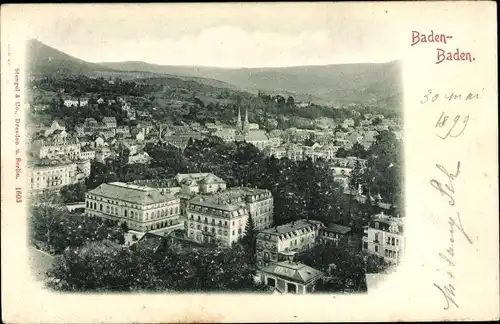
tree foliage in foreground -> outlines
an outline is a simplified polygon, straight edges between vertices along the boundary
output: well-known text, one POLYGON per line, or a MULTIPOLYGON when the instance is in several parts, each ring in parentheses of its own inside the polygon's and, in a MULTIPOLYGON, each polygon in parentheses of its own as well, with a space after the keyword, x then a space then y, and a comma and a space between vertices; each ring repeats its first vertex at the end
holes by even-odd
POLYGON ((107 225, 98 220, 70 214, 63 206, 53 205, 44 205, 36 205, 31 208, 29 222, 31 239, 38 244, 42 244, 44 248, 59 253, 68 247, 78 247, 92 241, 100 241, 106 239, 120 244, 124 243, 124 236, 122 231, 118 228, 107 225))
POLYGON ((63 254, 56 259, 54 267, 48 274, 47 284, 50 288, 60 291, 164 291, 168 290, 181 291, 265 291, 267 288, 254 282, 255 270, 249 261, 243 246, 236 244, 230 248, 224 247, 205 247, 181 249, 170 247, 160 253, 155 253, 154 250, 138 243, 137 248, 132 250, 104 241, 102 242, 91 242, 79 247, 71 247, 65 250, 63 254))

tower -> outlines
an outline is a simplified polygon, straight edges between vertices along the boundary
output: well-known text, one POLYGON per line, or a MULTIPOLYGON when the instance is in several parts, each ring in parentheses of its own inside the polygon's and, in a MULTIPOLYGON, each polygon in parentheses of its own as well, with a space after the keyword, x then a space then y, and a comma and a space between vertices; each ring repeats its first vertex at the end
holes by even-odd
POLYGON ((244 131, 248 131, 249 127, 248 114, 248 109, 246 109, 245 112, 245 120, 243 126, 244 131))
POLYGON ((236 126, 237 130, 241 130, 242 129, 241 116, 241 112, 239 106, 238 108, 238 113, 237 122, 236 126))

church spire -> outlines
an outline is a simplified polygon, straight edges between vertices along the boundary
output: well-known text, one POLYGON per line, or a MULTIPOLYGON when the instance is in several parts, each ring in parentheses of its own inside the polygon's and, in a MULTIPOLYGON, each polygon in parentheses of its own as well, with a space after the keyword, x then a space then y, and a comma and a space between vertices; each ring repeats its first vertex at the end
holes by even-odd
POLYGON ((244 129, 248 129, 249 127, 248 114, 248 110, 246 107, 245 114, 245 119, 243 127, 244 129))
POLYGON ((238 111, 237 124, 236 126, 238 130, 241 130, 242 129, 241 116, 241 112, 239 107, 238 106, 238 111))

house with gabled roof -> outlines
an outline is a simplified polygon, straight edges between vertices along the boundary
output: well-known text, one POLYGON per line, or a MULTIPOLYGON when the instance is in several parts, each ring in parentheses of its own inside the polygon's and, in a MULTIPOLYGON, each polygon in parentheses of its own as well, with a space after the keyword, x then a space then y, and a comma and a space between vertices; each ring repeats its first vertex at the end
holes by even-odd
POLYGON ((281 293, 302 294, 313 293, 316 282, 325 276, 325 274, 318 270, 304 264, 290 261, 283 261, 260 268, 257 272, 257 277, 260 282, 275 288, 281 293))

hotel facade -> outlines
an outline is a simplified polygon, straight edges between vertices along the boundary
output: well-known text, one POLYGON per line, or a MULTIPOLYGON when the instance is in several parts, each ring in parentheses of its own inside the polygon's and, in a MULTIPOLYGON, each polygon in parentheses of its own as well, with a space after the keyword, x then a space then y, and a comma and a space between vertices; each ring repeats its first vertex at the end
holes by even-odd
POLYGON ((114 182, 107 184, 102 184, 97 188, 86 193, 85 204, 85 214, 90 217, 100 218, 104 220, 108 220, 116 224, 122 223, 126 223, 130 229, 143 232, 166 233, 183 228, 183 223, 180 217, 180 208, 179 199, 169 194, 161 194, 157 189, 118 182, 114 182))
POLYGON ((307 250, 312 248, 320 243, 320 230, 324 229, 324 224, 318 221, 301 219, 297 221, 266 229, 258 233, 256 241, 257 251, 256 257, 259 264, 263 264, 282 261, 291 259, 296 253, 307 250))
POLYGON ((208 196, 198 196, 189 201, 186 214, 187 222, 188 237, 197 242, 219 242, 229 246, 245 235, 245 227, 249 217, 251 216, 257 229, 262 229, 271 226, 273 222, 273 198, 270 191, 262 189, 255 189, 251 188, 237 187, 208 196))
POLYGON ((403 233, 404 229, 403 224, 403 218, 393 217, 381 214, 375 216, 373 220, 365 227, 364 236, 362 240, 363 244, 363 250, 381 257, 390 262, 396 263, 400 262, 404 254, 405 248, 405 238, 403 233))

